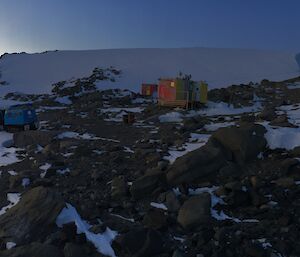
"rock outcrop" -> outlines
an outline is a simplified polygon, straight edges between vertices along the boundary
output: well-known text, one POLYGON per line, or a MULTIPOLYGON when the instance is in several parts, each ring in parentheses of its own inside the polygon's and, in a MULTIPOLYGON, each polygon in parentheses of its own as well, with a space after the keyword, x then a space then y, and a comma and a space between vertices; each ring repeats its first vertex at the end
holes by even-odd
POLYGON ((7 241, 11 241, 17 244, 22 244, 30 242, 33 240, 41 238, 46 235, 48 230, 56 226, 55 222, 58 215, 64 206, 64 202, 58 193, 48 188, 41 187, 37 187, 30 190, 23 195, 19 203, 0 217, 0 238, 1 238, 7 241))
POLYGON ((226 149, 231 152, 233 157, 233 161, 241 164, 252 160, 256 159, 259 153, 263 152, 267 144, 266 139, 263 137, 266 131, 264 127, 260 125, 254 124, 248 123, 250 124, 244 124, 239 127, 231 127, 221 128, 212 134, 211 140, 214 140, 218 142, 226 149))
POLYGON ((210 176, 216 175, 219 170, 226 162, 222 149, 213 144, 209 143, 204 146, 183 156, 183 157, 177 159, 171 167, 167 171, 167 181, 169 185, 178 185, 187 183, 194 182, 201 179, 208 180, 210 176))
POLYGON ((196 229, 199 225, 208 225, 210 222, 212 218, 211 217, 211 198, 210 194, 206 193, 200 195, 191 197, 186 201, 184 203, 180 209, 178 215, 177 220, 180 225, 186 229, 190 229, 192 228, 196 229))

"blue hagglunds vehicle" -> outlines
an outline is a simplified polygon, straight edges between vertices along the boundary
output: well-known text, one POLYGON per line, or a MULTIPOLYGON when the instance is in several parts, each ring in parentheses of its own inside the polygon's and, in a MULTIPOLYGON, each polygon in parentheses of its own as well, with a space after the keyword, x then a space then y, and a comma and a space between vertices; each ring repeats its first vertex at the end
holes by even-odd
POLYGON ((30 105, 16 105, 9 107, 4 113, 3 124, 4 130, 33 130, 38 129, 39 125, 35 109, 30 105))

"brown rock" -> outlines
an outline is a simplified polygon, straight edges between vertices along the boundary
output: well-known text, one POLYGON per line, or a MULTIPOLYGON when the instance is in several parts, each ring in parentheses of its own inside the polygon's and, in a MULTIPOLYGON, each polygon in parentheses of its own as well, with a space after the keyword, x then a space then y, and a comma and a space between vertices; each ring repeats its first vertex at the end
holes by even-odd
POLYGON ((178 223, 184 227, 186 229, 197 228, 197 226, 205 224, 207 225, 211 220, 211 198, 210 194, 206 193, 200 195, 191 197, 191 198, 184 202, 184 203, 180 209, 179 212, 177 219, 178 223))

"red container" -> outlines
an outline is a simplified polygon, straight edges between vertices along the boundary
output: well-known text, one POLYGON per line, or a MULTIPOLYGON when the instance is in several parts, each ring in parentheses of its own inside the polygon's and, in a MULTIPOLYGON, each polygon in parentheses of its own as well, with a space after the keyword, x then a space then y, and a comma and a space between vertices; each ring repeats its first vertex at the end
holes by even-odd
POLYGON ((154 96, 155 93, 157 93, 157 88, 159 87, 155 84, 142 84, 141 90, 141 94, 144 96, 154 96))
POLYGON ((135 121, 135 117, 134 113, 126 113, 128 114, 124 114, 123 117, 123 122, 126 124, 133 124, 135 121))
POLYGON ((183 80, 175 79, 161 79, 159 83, 158 94, 158 104, 162 106, 181 107, 186 107, 188 104, 189 99, 188 101, 187 95, 186 86, 183 80))
POLYGON ((176 100, 176 92, 175 81, 173 80, 161 80, 159 84, 158 94, 158 98, 161 100, 166 101, 172 101, 176 100))

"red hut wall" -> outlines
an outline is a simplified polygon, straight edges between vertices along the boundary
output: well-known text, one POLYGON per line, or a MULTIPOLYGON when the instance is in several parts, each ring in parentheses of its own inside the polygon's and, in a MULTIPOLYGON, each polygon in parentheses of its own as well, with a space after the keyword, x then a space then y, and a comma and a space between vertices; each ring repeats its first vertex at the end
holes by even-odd
POLYGON ((159 84, 158 91, 158 96, 160 100, 167 101, 172 101, 176 100, 176 91, 175 82, 171 80, 161 80, 159 84))

